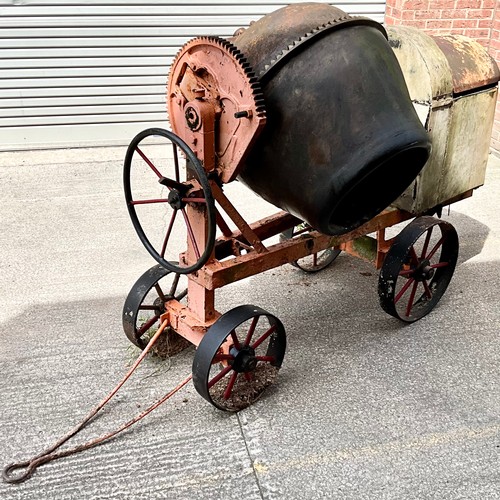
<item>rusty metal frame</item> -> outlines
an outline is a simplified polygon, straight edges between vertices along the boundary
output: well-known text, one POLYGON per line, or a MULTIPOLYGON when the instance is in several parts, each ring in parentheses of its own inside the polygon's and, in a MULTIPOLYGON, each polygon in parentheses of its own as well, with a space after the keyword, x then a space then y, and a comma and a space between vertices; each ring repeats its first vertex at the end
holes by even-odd
MULTIPOLYGON (((265 241, 303 222, 289 213, 282 211, 249 224, 239 215, 233 205, 225 196, 221 197, 222 189, 216 188, 213 195, 239 228, 231 233, 225 222, 221 227, 222 234, 216 241, 213 257, 198 271, 188 276, 188 306, 172 300, 165 304, 166 311, 160 321, 167 320, 170 326, 179 334, 197 346, 208 329, 221 315, 215 308, 215 293, 218 288, 297 260, 329 248, 336 248, 373 264, 378 271, 381 267, 394 238, 386 239, 386 229, 397 224, 414 218, 415 214, 396 208, 389 208, 355 230, 338 236, 328 236, 312 229, 287 240, 268 246, 263 245, 265 241)), ((445 206, 472 195, 472 191, 468 191, 459 197, 442 202, 445 206)))
POLYGON ((215 308, 215 290, 229 284, 294 261, 332 247, 339 248, 346 252, 374 263, 377 270, 381 267, 384 257, 390 246, 391 240, 385 240, 385 229, 389 227, 414 217, 412 213, 393 208, 389 208, 354 231, 338 236, 328 236, 313 230, 301 234, 293 238, 266 247, 263 242, 301 223, 301 220, 286 212, 280 212, 250 224, 246 223, 222 192, 221 188, 215 188, 214 196, 221 206, 237 225, 238 229, 228 234, 227 225, 223 225, 223 234, 216 241, 214 255, 200 270, 188 276, 188 306, 173 300, 166 303, 166 311, 161 320, 166 320, 175 331, 195 345, 199 344, 204 334, 220 315, 215 308), (367 239, 374 241, 374 251, 369 251, 359 243, 367 239), (376 233, 376 238, 367 235, 376 233))

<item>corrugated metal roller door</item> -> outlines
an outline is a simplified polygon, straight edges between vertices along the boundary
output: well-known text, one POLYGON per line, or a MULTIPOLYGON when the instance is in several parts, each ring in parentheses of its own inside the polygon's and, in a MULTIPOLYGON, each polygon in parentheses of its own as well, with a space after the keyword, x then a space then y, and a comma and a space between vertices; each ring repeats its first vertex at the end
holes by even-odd
MULTIPOLYGON (((236 29, 278 8, 298 0, 275 1, 251 0, 240 2, 225 0, 160 0, 141 3, 136 0, 75 2, 58 0, 40 1, 24 0, 0 1, 0 128, 2 139, 0 148, 5 149, 59 145, 74 145, 127 143, 135 133, 149 126, 166 126, 165 97, 165 84, 170 62, 182 45, 192 37, 202 35, 231 36, 236 29)), ((385 3, 379 0, 365 1, 348 0, 335 5, 352 14, 368 16, 378 21, 383 21, 385 3)))

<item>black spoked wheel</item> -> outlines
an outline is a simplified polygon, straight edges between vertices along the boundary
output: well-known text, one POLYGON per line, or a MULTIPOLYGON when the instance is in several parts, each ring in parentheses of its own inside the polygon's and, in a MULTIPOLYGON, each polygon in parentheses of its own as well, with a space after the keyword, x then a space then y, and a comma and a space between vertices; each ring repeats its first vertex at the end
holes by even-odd
MULTIPOLYGON (((311 273, 317 272, 326 268, 338 257, 341 252, 339 249, 329 248, 312 254, 298 260, 291 262, 293 266, 306 272, 311 273)), ((297 235, 307 232, 310 228, 298 226, 280 233, 280 241, 282 241, 290 239, 297 235)))
POLYGON ((142 243, 157 262, 170 271, 183 274, 191 273, 201 268, 210 257, 214 246, 216 229, 214 200, 206 174, 200 162, 186 143, 172 132, 158 128, 143 130, 131 142, 127 150, 124 165, 124 184, 127 207, 135 229, 142 243), (188 240, 192 249, 192 255, 187 265, 181 256, 186 252, 188 240))
MULTIPOLYGON (((174 273, 167 270, 160 265, 155 265, 143 274, 137 281, 131 289, 124 304, 122 316, 122 325, 127 338, 137 347, 144 349, 152 336, 161 324, 160 317, 165 311, 165 304, 170 300, 174 299, 181 301, 187 296, 187 277, 174 273)), ((159 338, 153 348, 153 352, 162 357, 167 357, 176 354, 186 348, 191 343, 168 327, 159 338)))
POLYGON ((381 306, 389 314, 405 322, 414 322, 429 313, 439 301, 446 290, 453 275, 457 260, 459 247, 458 236, 455 229, 450 223, 427 216, 423 216, 414 220, 401 231, 395 239, 385 258, 380 274, 378 287, 381 306))
POLYGON ((260 397, 264 390, 275 381, 284 357, 286 346, 286 336, 284 328, 280 320, 262 309, 251 305, 243 305, 232 310, 220 317, 207 332, 198 346, 193 363, 193 380, 195 388, 202 397, 221 410, 237 411, 247 407, 260 397))

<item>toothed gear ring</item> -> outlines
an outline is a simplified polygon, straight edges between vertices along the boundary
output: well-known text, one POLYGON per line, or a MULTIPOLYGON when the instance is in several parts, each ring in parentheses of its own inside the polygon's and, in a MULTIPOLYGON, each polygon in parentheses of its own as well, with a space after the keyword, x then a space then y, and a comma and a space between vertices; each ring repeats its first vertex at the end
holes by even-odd
POLYGON ((216 170, 221 182, 228 183, 235 179, 242 164, 249 146, 253 143, 265 124, 266 114, 263 95, 257 78, 243 54, 227 40, 216 37, 199 37, 190 41, 183 46, 173 61, 168 79, 167 100, 170 122, 173 131, 185 141, 199 158, 207 157, 206 151, 201 149, 206 147, 206 137, 216 126, 217 132, 215 139, 213 158, 213 165, 205 165, 206 171, 216 170), (199 115, 204 111, 205 121, 199 115))

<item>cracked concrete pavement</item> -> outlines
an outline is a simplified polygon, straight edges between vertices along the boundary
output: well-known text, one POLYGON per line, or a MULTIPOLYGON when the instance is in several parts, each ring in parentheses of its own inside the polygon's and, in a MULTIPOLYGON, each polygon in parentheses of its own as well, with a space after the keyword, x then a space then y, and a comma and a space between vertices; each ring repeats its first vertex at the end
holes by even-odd
MULTIPOLYGON (((1 499, 130 499, 141 498, 196 499, 323 499, 500 499, 500 340, 500 298, 498 285, 500 276, 500 161, 491 156, 485 185, 467 200, 454 204, 444 218, 457 226, 461 247, 459 262, 448 291, 433 313, 413 325, 405 325, 383 313, 378 303, 376 271, 368 264, 342 254, 330 268, 309 276, 288 265, 218 290, 217 307, 223 312, 243 303, 256 304, 279 316, 288 332, 288 348, 278 382, 253 406, 236 415, 219 412, 200 397, 191 385, 131 430, 102 446, 40 467, 29 481, 19 485, 0 484, 1 499)), ((0 153, 1 216, 0 399, 0 456, 2 465, 37 454, 71 428, 121 377, 136 355, 121 329, 121 309, 130 287, 145 270, 155 264, 137 239, 124 204, 121 175, 124 148, 104 148, 0 153)), ((108 431, 131 417, 191 373, 192 347, 166 362, 150 357, 108 408, 74 442, 79 442, 108 431)), ((228 192, 248 218, 255 219, 274 210, 236 182, 228 192)))

